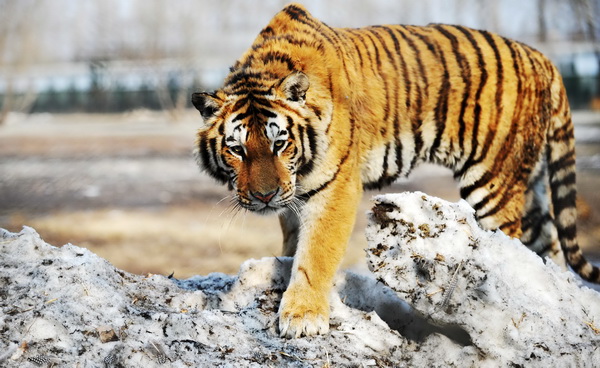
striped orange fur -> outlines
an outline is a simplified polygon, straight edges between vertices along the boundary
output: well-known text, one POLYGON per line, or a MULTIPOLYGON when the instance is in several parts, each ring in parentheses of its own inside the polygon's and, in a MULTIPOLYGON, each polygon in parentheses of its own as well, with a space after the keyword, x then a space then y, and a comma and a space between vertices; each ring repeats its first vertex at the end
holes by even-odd
POLYGON ((196 154, 200 166, 218 180, 236 190, 239 206, 261 213, 278 212, 284 235, 284 254, 295 257, 290 284, 280 304, 280 334, 291 337, 328 331, 328 293, 349 238, 363 188, 379 188, 407 175, 420 162, 433 162, 452 169, 462 195, 474 208, 480 224, 486 229, 500 229, 542 255, 549 254, 557 261, 564 261, 585 279, 600 282, 600 271, 584 259, 576 241, 575 164, 573 129, 569 107, 561 77, 550 61, 535 49, 492 33, 449 25, 410 26, 392 25, 354 29, 332 28, 311 16, 301 5, 291 4, 278 13, 258 36, 249 50, 235 63, 222 88, 212 93, 193 93, 192 100, 205 121, 198 133, 196 154))

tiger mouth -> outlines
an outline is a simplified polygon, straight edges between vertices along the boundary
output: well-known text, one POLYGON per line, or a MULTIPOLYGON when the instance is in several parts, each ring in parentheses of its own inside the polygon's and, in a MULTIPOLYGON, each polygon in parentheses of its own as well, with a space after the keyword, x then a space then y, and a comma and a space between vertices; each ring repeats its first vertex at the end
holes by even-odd
POLYGON ((282 203, 278 200, 277 203, 271 202, 267 203, 257 202, 259 203, 253 202, 248 203, 244 201, 239 200, 240 205, 244 208, 253 212, 260 214, 268 214, 275 213, 279 212, 287 207, 286 203, 282 203))
POLYGON ((285 209, 289 207, 294 200, 294 194, 289 194, 283 196, 279 195, 271 201, 265 202, 267 203, 258 200, 239 196, 238 201, 239 205, 243 208, 258 214, 265 214, 278 213, 285 209))

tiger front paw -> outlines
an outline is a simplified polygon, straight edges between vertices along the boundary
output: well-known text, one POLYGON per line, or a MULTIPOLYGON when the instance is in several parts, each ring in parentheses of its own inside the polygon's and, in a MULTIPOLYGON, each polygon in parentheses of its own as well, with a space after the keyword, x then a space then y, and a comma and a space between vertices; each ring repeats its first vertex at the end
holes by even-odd
POLYGON ((310 290, 302 290, 288 289, 283 296, 279 309, 279 328, 281 337, 290 338, 297 338, 303 336, 309 336, 319 334, 326 334, 329 330, 329 304, 326 295, 318 295, 310 290))

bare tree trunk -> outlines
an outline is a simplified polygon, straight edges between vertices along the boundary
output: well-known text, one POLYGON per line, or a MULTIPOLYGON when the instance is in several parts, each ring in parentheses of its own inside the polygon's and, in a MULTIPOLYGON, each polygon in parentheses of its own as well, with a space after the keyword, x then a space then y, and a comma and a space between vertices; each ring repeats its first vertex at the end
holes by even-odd
POLYGON ((6 74, 7 83, 3 102, 0 111, 0 125, 4 124, 8 115, 12 111, 27 111, 35 100, 35 92, 31 87, 20 96, 14 85, 13 75, 26 69, 37 57, 39 50, 39 41, 35 34, 39 29, 38 16, 43 5, 37 0, 23 1, 0 0, 0 67, 6 74))
POLYGON ((600 0, 570 0, 576 15, 583 28, 583 32, 593 45, 595 55, 598 66, 598 73, 596 76, 596 95, 593 97, 592 106, 600 105, 600 78, 600 25, 598 24, 600 17, 600 0))
POLYGON ((538 16, 538 39, 540 43, 544 43, 548 41, 548 30, 546 18, 546 10, 547 0, 537 0, 538 16))

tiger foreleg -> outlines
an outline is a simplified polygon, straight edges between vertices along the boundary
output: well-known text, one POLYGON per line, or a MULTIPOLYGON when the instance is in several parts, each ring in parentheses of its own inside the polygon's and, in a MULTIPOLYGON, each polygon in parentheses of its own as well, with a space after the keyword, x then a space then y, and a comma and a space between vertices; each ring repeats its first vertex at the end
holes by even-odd
POLYGON ((358 202, 363 191, 358 179, 343 178, 340 172, 337 178, 325 189, 311 197, 302 209, 303 222, 300 229, 289 286, 283 296, 279 309, 279 320, 280 336, 289 338, 327 333, 329 329, 329 295, 331 291, 334 276, 342 259, 354 224, 358 202))
POLYGON ((288 257, 293 257, 296 252, 301 223, 298 216, 301 215, 289 209, 279 215, 279 219, 282 231, 283 237, 283 244, 282 255, 288 257))

